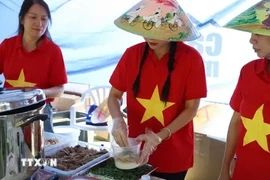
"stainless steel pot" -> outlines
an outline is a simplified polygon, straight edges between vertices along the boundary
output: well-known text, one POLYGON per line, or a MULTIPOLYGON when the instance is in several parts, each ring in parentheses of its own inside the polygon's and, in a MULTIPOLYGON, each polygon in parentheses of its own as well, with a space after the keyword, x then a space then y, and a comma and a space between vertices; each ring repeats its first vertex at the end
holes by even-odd
POLYGON ((42 114, 42 110, 45 106, 45 102, 46 98, 44 93, 42 90, 33 88, 17 89, 8 89, 0 88, 0 179, 13 176, 19 174, 23 174, 29 171, 31 167, 23 167, 22 158, 40 158, 44 157, 44 152, 43 125, 43 121, 47 119, 49 115, 42 114))

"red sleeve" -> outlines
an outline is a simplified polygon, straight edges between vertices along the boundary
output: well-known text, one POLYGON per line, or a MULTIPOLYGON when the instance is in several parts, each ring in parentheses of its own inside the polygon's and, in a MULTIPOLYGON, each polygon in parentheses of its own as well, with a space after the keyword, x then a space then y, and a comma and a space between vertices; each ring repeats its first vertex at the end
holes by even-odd
POLYGON ((242 99, 241 87, 242 81, 242 71, 241 69, 240 75, 238 79, 238 82, 235 89, 230 101, 230 105, 233 110, 237 112, 240 112, 240 106, 242 99))
POLYGON ((187 81, 185 93, 185 100, 189 100, 203 98, 207 96, 206 74, 205 71, 204 64, 203 60, 201 56, 198 52, 189 52, 195 54, 190 57, 191 64, 190 71, 188 76, 187 81))
POLYGON ((61 50, 57 45, 54 52, 54 53, 51 60, 51 63, 49 71, 49 84, 51 87, 63 85, 67 83, 67 77, 66 70, 63 57, 61 50))
POLYGON ((0 74, 2 74, 4 70, 4 60, 5 46, 5 39, 0 45, 0 74))
POLYGON ((132 57, 128 54, 130 54, 128 50, 126 50, 121 58, 112 74, 109 81, 112 86, 117 89, 123 92, 126 92, 127 88, 127 61, 129 57, 132 57))

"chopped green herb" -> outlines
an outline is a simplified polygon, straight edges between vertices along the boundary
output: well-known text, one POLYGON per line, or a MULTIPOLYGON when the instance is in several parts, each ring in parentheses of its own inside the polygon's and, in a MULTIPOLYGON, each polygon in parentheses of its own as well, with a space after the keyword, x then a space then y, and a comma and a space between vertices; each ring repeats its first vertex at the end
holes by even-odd
POLYGON ((140 179, 141 176, 148 173, 152 170, 152 167, 148 165, 146 165, 139 167, 135 169, 129 170, 123 170, 116 168, 114 162, 113 157, 102 163, 90 169, 87 175, 91 177, 95 177, 99 179, 106 180, 136 180, 140 179))

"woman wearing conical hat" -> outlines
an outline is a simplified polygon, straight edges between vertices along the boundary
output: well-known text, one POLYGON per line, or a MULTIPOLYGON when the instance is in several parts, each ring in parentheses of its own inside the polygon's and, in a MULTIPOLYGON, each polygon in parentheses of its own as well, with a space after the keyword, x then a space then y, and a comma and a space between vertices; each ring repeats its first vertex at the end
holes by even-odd
POLYGON ((242 67, 237 85, 231 99, 230 104, 231 107, 234 111, 230 124, 228 132, 226 147, 222 168, 219 180, 269 180, 270 178, 270 60, 270 31, 268 27, 265 27, 266 23, 265 20, 268 15, 267 9, 270 8, 270 3, 266 1, 261 1, 238 16, 228 23, 225 27, 248 32, 252 34, 250 39, 253 49, 259 58, 249 62, 242 67), (235 156, 235 167, 232 174, 230 171, 231 162, 235 156))
POLYGON ((185 178, 188 169, 192 167, 193 163, 194 145, 193 128, 193 124, 192 120, 196 114, 199 104, 201 98, 206 97, 206 81, 204 65, 201 55, 193 48, 183 43, 183 41, 193 40, 198 39, 200 35, 193 26, 188 18, 176 1, 172 0, 168 1, 154 0, 143 0, 129 10, 115 21, 116 26, 126 31, 143 37, 145 41, 128 48, 123 55, 109 80, 112 86, 108 101, 108 105, 113 121, 112 135, 117 143, 121 146, 128 146, 127 137, 134 138, 144 143, 138 164, 143 164, 148 163, 158 168, 152 175, 171 180, 181 180, 185 178), (128 127, 123 119, 120 110, 119 101, 125 91, 127 96, 128 127), (128 14, 131 14, 140 7, 144 7, 137 11, 137 17, 130 23, 128 14), (174 18, 175 22, 170 21, 174 18))

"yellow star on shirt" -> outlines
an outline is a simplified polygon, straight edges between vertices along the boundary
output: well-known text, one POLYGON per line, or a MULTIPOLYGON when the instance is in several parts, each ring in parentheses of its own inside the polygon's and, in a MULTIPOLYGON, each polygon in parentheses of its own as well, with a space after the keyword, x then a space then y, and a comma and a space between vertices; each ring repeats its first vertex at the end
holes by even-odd
POLYGON ((6 82, 8 82, 11 86, 16 87, 32 87, 36 85, 35 83, 25 81, 25 77, 24 70, 22 69, 19 76, 17 80, 13 80, 7 79, 6 82))
POLYGON ((270 134, 270 124, 265 123, 264 120, 263 113, 263 109, 264 105, 261 105, 255 113, 253 119, 246 118, 242 116, 241 116, 243 124, 247 131, 244 137, 243 147, 244 146, 255 141, 258 143, 261 148, 268 152, 270 152, 268 147, 267 138, 266 136, 270 134))
POLYGON ((165 107, 164 101, 163 103, 160 99, 160 97, 158 87, 157 85, 150 99, 146 99, 138 98, 137 99, 141 105, 145 108, 145 111, 142 119, 141 122, 142 123, 148 120, 153 117, 155 117, 164 127, 164 120, 163 111, 171 106, 175 104, 176 103, 171 102, 167 102, 165 107))

